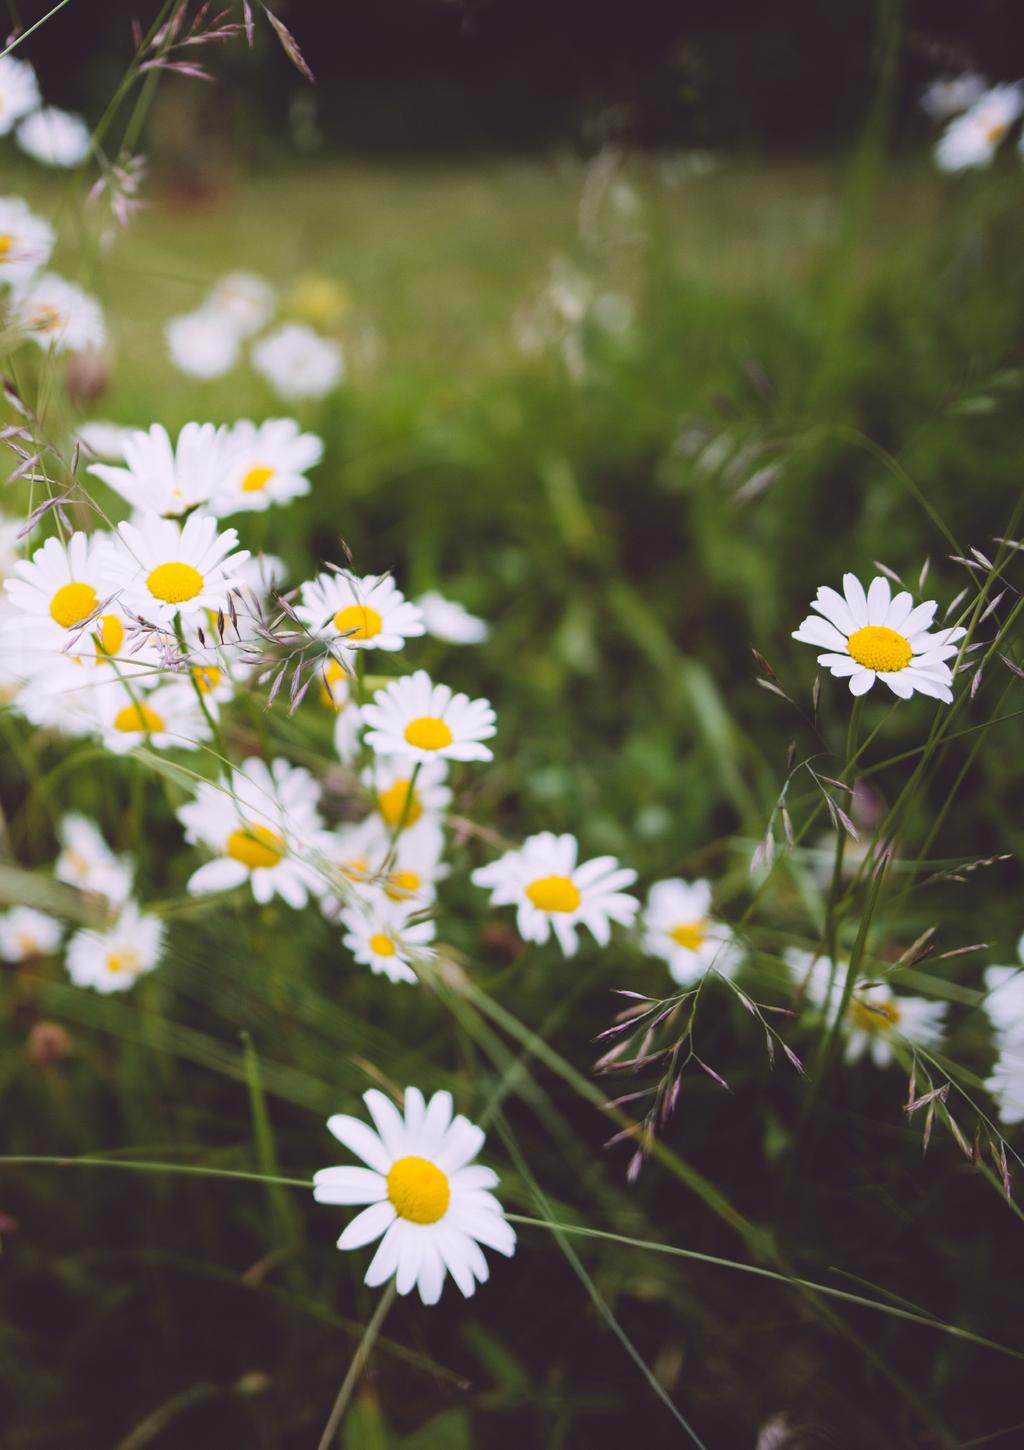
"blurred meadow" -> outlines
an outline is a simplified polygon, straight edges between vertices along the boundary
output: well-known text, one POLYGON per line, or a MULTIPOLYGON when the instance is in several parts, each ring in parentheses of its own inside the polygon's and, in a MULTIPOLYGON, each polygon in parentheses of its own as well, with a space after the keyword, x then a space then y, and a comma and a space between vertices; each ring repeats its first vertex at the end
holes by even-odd
MULTIPOLYGON (((984 1089, 998 1053, 984 1008, 986 967, 1019 965, 1024 798, 1020 768, 1021 404, 1024 393, 1024 168, 1015 143, 980 172, 948 177, 934 167, 927 123, 890 118, 901 85, 880 66, 851 133, 821 148, 570 142, 485 154, 304 154, 281 139, 208 180, 173 154, 176 109, 153 104, 155 168, 129 226, 104 248, 80 179, 34 165, 4 141, 4 188, 58 228, 53 266, 101 300, 111 340, 96 378, 4 336, 4 373, 50 437, 66 441, 90 417, 136 428, 293 416, 326 444, 306 498, 234 519, 246 547, 281 556, 292 588, 329 563, 394 577, 410 600, 436 588, 488 622, 490 638, 469 648, 426 637, 367 666, 375 678, 420 668, 496 708, 493 763, 452 765, 447 878, 439 884, 438 961, 418 985, 393 985, 356 964, 317 910, 186 891, 198 859, 174 815, 216 760, 144 745, 126 756, 0 711, 0 902, 47 910, 73 928, 91 920, 91 903, 51 878, 61 816, 82 811, 136 864, 136 892, 168 927, 161 966, 127 993, 104 996, 70 982, 59 954, 0 966, 0 1444, 7 1450, 210 1447, 312 1450, 383 1291, 362 1284, 369 1251, 337 1252, 345 1212, 312 1202, 312 1171, 347 1158, 323 1126, 369 1088, 451 1090, 458 1110, 482 1127, 519 1246, 467 1303, 449 1286, 438 1306, 396 1300, 331 1443, 347 1450, 703 1445, 710 1450, 1023 1445, 1020 1208, 1011 1190, 1022 1140, 984 1089), (536 831, 573 832, 584 859, 607 853, 638 872, 638 896, 660 878, 711 879, 718 913, 744 941, 738 991, 708 974, 674 1111, 644 1140, 641 1103, 605 1104, 656 1082, 663 1065, 595 1073, 626 990, 668 1001, 669 973, 625 930, 573 957, 521 939, 508 909, 490 907, 469 872, 536 831), (866 696, 853 763, 850 691, 792 637, 817 589, 879 564, 941 607, 982 641, 956 676, 955 704, 866 696), (345 380, 322 400, 285 403, 245 361, 216 379, 189 378, 171 364, 162 329, 237 268, 261 274, 280 292, 279 317, 311 323, 344 348, 345 380), (866 977, 948 1005, 943 1044, 917 1060, 904 1044, 888 1067, 833 1057, 821 1019, 804 1014, 785 951, 862 950, 866 977), (849 814, 872 867, 838 900, 840 820, 849 814)), ((333 748, 334 719, 315 684, 295 711, 258 688, 223 728, 231 751, 283 756, 316 775, 331 826, 356 816, 366 790, 333 748)), ((4 515, 25 515, 39 495, 21 479, 4 486, 4 515)), ((217 85, 242 84, 244 39, 217 85)), ((172 74, 159 87, 176 98, 203 83, 172 74)), ((905 54, 880 7, 896 74, 905 54)), ((73 526, 90 527, 87 503, 70 500, 73 526)), ((301 44, 305 6, 286 11, 301 44)))

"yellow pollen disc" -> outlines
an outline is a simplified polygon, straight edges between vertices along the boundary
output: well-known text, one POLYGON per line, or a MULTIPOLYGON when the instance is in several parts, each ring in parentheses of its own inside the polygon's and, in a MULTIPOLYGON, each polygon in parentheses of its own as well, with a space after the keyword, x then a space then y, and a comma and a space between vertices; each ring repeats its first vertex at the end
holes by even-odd
POLYGON ((173 604, 183 603, 196 597, 202 591, 204 584, 203 576, 191 565, 179 562, 168 562, 155 567, 147 577, 147 588, 154 597, 162 601, 173 604))
POLYGON ((855 997, 850 1000, 849 1011, 852 1022, 861 1029, 869 1033, 886 1032, 898 1024, 901 1015, 894 1001, 873 1003, 869 1005, 855 997))
POLYGON ((369 873, 369 863, 366 857, 352 858, 341 864, 341 869, 344 875, 354 881, 364 880, 369 873))
POLYGON ((438 750, 449 746, 453 740, 452 732, 444 720, 437 717, 425 716, 413 720, 405 727, 404 738, 409 744, 424 750, 438 750))
POLYGON ((95 609, 98 601, 95 589, 86 583, 72 582, 59 588, 53 596, 50 606, 51 617, 63 628, 69 629, 85 620, 95 609))
POLYGON ((326 706, 340 712, 345 706, 347 702, 342 684, 347 678, 347 674, 344 668, 337 660, 331 659, 322 673, 320 694, 321 702, 326 706))
POLYGON ((111 973, 130 972, 137 972, 140 964, 138 954, 133 950, 129 949, 122 952, 113 952, 108 954, 106 958, 106 967, 111 973))
POLYGON ((35 310, 29 324, 30 329, 43 333, 49 333, 59 330, 63 321, 61 314, 55 307, 48 305, 40 305, 35 310))
POLYGON ((671 930, 670 935, 672 940, 685 949, 692 951, 697 951, 705 940, 706 932, 706 921, 699 920, 693 922, 681 923, 671 930))
POLYGON ((349 640, 365 640, 378 636, 382 627, 382 618, 377 611, 367 605, 350 605, 338 611, 334 617, 334 626, 340 633, 344 633, 349 640))
POLYGON ((278 864, 284 855, 284 841, 282 837, 264 826, 253 824, 231 833, 227 843, 227 854, 251 870, 272 868, 278 864))
POLYGON ((999 143, 1005 135, 1008 129, 1008 124, 1004 122, 997 122, 989 125, 985 130, 985 138, 989 145, 993 146, 999 143))
POLYGON ((257 466, 250 469, 244 477, 241 486, 242 492, 260 492, 274 475, 275 469, 262 466, 257 466))
POLYGON ((848 637, 847 645, 850 656, 865 668, 886 673, 901 671, 911 662, 912 650, 907 639, 896 631, 884 626, 867 625, 856 631, 848 637))
POLYGON ((415 893, 421 885, 421 878, 419 874, 411 871, 395 871, 389 875, 385 889, 386 894, 393 900, 400 900, 415 893))
POLYGON ((99 621, 100 648, 109 656, 116 656, 120 653, 124 639, 124 627, 121 618, 114 614, 102 615, 99 621))
POLYGON ((223 676, 222 670, 215 666, 197 666, 192 668, 192 674, 201 693, 205 694, 214 690, 223 676))
POLYGON ((421 1224, 433 1223, 444 1217, 450 1201, 450 1187, 446 1175, 434 1164, 420 1157, 412 1156, 396 1160, 387 1176, 388 1197, 400 1217, 421 1224))
POLYGON ((395 781, 388 789, 380 793, 377 799, 378 809, 386 824, 394 830, 403 819, 405 827, 409 827, 416 823, 422 815, 422 805, 416 792, 412 790, 410 799, 411 782, 408 778, 395 781))
POLYGON ((6 258, 14 245, 15 239, 11 234, 0 234, 0 260, 6 258))
POLYGON ((369 939, 368 945, 371 951, 378 956, 389 957, 395 955, 396 950, 393 942, 388 936, 382 933, 375 933, 369 939))
POLYGON ((16 934, 16 943, 19 949, 24 956, 32 956, 39 953, 39 944, 35 936, 31 933, 22 931, 16 934))
POLYGON ((526 889, 526 895, 533 905, 540 910, 548 912, 568 913, 576 910, 580 906, 582 898, 579 889, 569 877, 558 875, 552 875, 533 881, 526 889))
POLYGON ((161 716, 148 706, 144 704, 132 702, 121 709, 114 718, 114 728, 123 733, 157 733, 165 730, 165 723, 161 716))

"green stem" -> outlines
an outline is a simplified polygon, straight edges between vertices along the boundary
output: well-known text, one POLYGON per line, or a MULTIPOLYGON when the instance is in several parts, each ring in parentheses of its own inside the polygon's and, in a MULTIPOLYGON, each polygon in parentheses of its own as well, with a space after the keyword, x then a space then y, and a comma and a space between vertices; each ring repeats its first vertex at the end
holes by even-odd
POLYGON ((318 1450, 330 1450, 356 1384, 364 1368, 388 1312, 393 1304, 396 1293, 393 1281, 382 1296, 365 1330, 344 1378, 318 1446, 318 1450))

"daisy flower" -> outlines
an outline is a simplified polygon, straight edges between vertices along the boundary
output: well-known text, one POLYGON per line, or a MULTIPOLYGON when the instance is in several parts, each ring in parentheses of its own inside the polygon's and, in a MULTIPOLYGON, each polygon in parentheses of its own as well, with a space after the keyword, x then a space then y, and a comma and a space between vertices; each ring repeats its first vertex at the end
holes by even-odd
POLYGON ((31 280, 13 295, 10 319, 12 324, 26 333, 42 349, 75 352, 88 347, 102 347, 106 340, 106 327, 101 307, 95 298, 54 273, 43 273, 31 280))
POLYGON ((12 56, 1 56, 0 61, 0 135, 8 134, 20 118, 39 107, 41 99, 37 79, 32 65, 12 56))
POLYGON ((165 428, 156 423, 147 430, 125 430, 121 442, 124 467, 101 462, 90 465, 88 471, 110 487, 139 513, 178 515, 188 512, 197 504, 206 504, 222 486, 229 467, 230 441, 228 428, 191 422, 184 425, 173 445, 165 428))
POLYGON ((346 878, 357 886, 368 884, 380 889, 389 900, 403 902, 408 910, 420 910, 432 904, 436 895, 436 882, 448 872, 442 864, 444 837, 439 821, 430 817, 423 818, 414 826, 402 832, 393 844, 391 833, 376 814, 355 825, 344 828, 325 840, 324 851, 346 878))
POLYGON ((1000 1056, 985 1084, 986 1089, 996 1101, 1000 1118, 1005 1124, 1012 1125, 1024 1121, 1024 1043, 1017 1037, 1000 1045, 1000 1056))
POLYGON ((106 583, 109 591, 118 591, 122 606, 152 623, 169 625, 176 614, 224 610, 239 567, 249 558, 249 551, 236 551, 238 536, 234 527, 219 533, 215 519, 195 511, 182 524, 151 514, 142 517, 138 525, 123 521, 118 527, 120 546, 110 550, 106 557, 106 583))
POLYGON ((115 754, 123 754, 142 744, 157 749, 194 749, 209 736, 209 727, 190 684, 180 681, 164 684, 149 692, 134 687, 131 691, 115 676, 103 681, 93 692, 93 733, 97 733, 106 749, 115 754))
POLYGON ((426 633, 443 641, 454 644, 475 644, 483 642, 489 636, 489 627, 485 621, 466 610, 462 604, 447 599, 436 591, 429 591, 416 602, 422 614, 426 633))
POLYGON ((10 962, 19 962, 53 953, 59 945, 62 933, 62 924, 50 915, 26 906, 17 906, 0 914, 0 959, 10 962))
MULTIPOLYGON (((28 560, 18 560, 4 586, 9 602, 22 615, 34 634, 57 648, 62 648, 83 633, 83 627, 111 591, 105 588, 104 576, 110 545, 109 536, 102 534, 89 536, 80 531, 72 534, 66 545, 54 537, 49 538, 28 560)), ((95 620, 96 632, 102 632, 105 616, 95 620)))
POLYGON ((376 811, 391 833, 401 824, 404 831, 410 829, 425 816, 436 816, 446 811, 451 803, 452 793, 446 783, 447 765, 444 760, 427 761, 421 764, 414 781, 412 764, 408 758, 391 758, 378 756, 373 765, 362 773, 362 782, 371 791, 376 811))
POLYGON ((332 656, 328 659, 321 672, 319 695, 321 704, 335 713, 334 742, 336 752, 340 761, 347 764, 353 760, 359 750, 362 721, 361 710, 355 702, 349 673, 341 663, 332 656))
POLYGON ((203 844, 216 854, 216 859, 200 867, 189 879, 188 890, 194 895, 227 890, 249 882, 256 902, 264 905, 276 895, 297 910, 322 889, 321 877, 299 853, 319 838, 324 827, 318 810, 319 788, 311 773, 280 758, 268 764, 253 756, 232 772, 225 789, 206 782, 199 785, 195 799, 177 810, 189 844, 203 844))
POLYGON ((638 900, 624 891, 636 881, 636 871, 620 867, 615 857, 603 856, 577 865, 578 843, 572 835, 543 832, 526 839, 521 846, 471 873, 473 883, 491 891, 491 906, 515 905, 518 929, 524 940, 544 944, 553 932, 565 956, 573 956, 578 948, 577 928, 584 925, 602 947, 610 941, 612 921, 629 927, 639 908, 638 900))
POLYGON ((641 921, 643 950, 666 961, 672 979, 682 986, 690 987, 711 967, 723 975, 731 975, 741 956, 729 929, 711 916, 712 891, 706 879, 690 883, 680 879, 659 881, 651 887, 641 921))
POLYGON ((23 119, 17 127, 16 140, 21 150, 42 164, 58 168, 72 168, 78 166, 88 156, 91 146, 91 131, 81 117, 53 106, 45 106, 34 111, 23 119))
POLYGON ((382 1093, 371 1088, 363 1096, 377 1131, 351 1115, 332 1115, 327 1125, 332 1134, 369 1167, 330 1167, 314 1175, 314 1198, 322 1204, 369 1205, 351 1221, 337 1242, 340 1249, 356 1249, 383 1237, 364 1279, 373 1288, 395 1277, 398 1294, 407 1294, 415 1285, 425 1305, 438 1302, 448 1272, 466 1298, 490 1276, 480 1245, 511 1257, 517 1238, 491 1191, 499 1182, 492 1170, 471 1164, 485 1142, 483 1131, 458 1114, 453 1119, 451 1094, 438 1091, 427 1103, 418 1088, 406 1088, 403 1114, 382 1093))
POLYGON ((221 277, 209 290, 203 308, 220 317, 233 328, 238 338, 248 338, 256 333, 270 320, 275 304, 275 292, 270 283, 256 273, 240 270, 221 277))
POLYGON ((982 76, 973 72, 965 72, 958 76, 938 78, 927 86, 921 96, 920 103, 923 110, 935 121, 944 121, 965 111, 975 103, 986 90, 986 82, 982 76))
POLYGON ((172 318, 165 324, 164 333, 168 354, 175 367, 188 376, 209 380, 221 377, 234 367, 238 361, 240 353, 239 336, 233 325, 220 313, 206 307, 172 318))
POLYGON ((243 419, 230 429, 231 463, 211 504, 212 511, 221 517, 241 511, 265 510, 270 504, 287 503, 310 492, 311 483, 305 475, 323 456, 323 441, 315 435, 301 432, 297 423, 291 419, 270 419, 258 425, 243 419))
POLYGON ((447 685, 433 683, 425 671, 420 670, 412 675, 395 680, 376 693, 371 703, 363 707, 363 720, 369 728, 365 740, 375 752, 390 756, 403 756, 417 762, 444 759, 490 761, 494 756, 484 742, 496 733, 494 710, 486 699, 471 700, 465 694, 452 692, 447 685))
POLYGON ((264 337, 252 350, 251 359, 254 368, 283 399, 290 400, 317 399, 326 396, 340 383, 344 374, 344 361, 341 347, 337 342, 322 337, 310 328, 300 324, 285 324, 264 337))
POLYGON ((294 606, 297 615, 317 637, 331 640, 342 649, 382 649, 388 651, 402 650, 406 639, 421 636, 424 631, 422 616, 418 608, 407 600, 389 575, 358 576, 343 571, 322 573, 317 578, 302 585, 299 602, 294 606))
POLYGON ((938 166, 944 171, 955 172, 988 166, 1008 132, 1024 110, 1024 86, 1015 83, 997 85, 986 91, 961 115, 951 122, 937 144, 935 155, 938 166))
POLYGON ((368 966, 374 974, 386 976, 391 983, 415 983, 419 979, 412 965, 429 953, 429 945, 435 938, 435 925, 433 921, 410 921, 410 907, 404 903, 390 901, 383 893, 370 890, 361 906, 344 908, 338 916, 344 930, 343 945, 349 949, 358 964, 368 966))
POLYGON ((158 965, 165 936, 165 925, 158 917, 141 911, 137 904, 129 902, 123 908, 114 924, 105 930, 83 929, 75 933, 67 947, 67 968, 72 981, 76 986, 91 987, 103 994, 129 990, 142 975, 151 971, 158 965))
POLYGON ((812 606, 818 613, 805 618, 792 638, 824 650, 817 658, 836 678, 847 678, 852 695, 864 695, 879 678, 895 695, 906 700, 916 691, 948 703, 952 701, 952 672, 946 661, 957 654, 955 643, 966 634, 962 627, 929 632, 938 605, 932 600, 914 607, 911 595, 904 591, 892 596, 888 579, 877 575, 866 590, 851 572, 843 577, 843 595, 828 587, 820 587, 812 606))
POLYGON ((48 262, 55 240, 55 234, 49 223, 34 214, 22 199, 0 197, 0 284, 6 283, 17 286, 24 283, 42 266, 48 262))
POLYGON ((893 1037, 902 1038, 912 1044, 927 1048, 937 1047, 942 1041, 946 1004, 915 997, 894 996, 883 983, 858 987, 849 1001, 847 1012, 845 1058, 849 1064, 869 1054, 876 1067, 883 1068, 895 1061, 892 1046, 893 1037))
POLYGON ((57 832, 61 847, 55 866, 55 877, 83 892, 101 896, 114 905, 121 905, 131 893, 132 868, 128 858, 115 856, 94 823, 81 814, 68 812, 61 820, 57 832))
POLYGON ((988 994, 984 1004, 989 1017, 1000 1036, 1017 1036, 1024 1040, 1024 971, 1017 967, 992 966, 986 969, 984 979, 988 994))

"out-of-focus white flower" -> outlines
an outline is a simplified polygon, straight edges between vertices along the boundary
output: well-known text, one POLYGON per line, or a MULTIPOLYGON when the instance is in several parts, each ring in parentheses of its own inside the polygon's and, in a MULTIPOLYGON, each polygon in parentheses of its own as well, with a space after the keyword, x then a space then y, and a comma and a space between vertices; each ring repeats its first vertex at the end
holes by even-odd
POLYGON ((221 377, 236 365, 241 354, 238 334, 231 322, 222 314, 207 307, 169 319, 164 330, 169 355, 174 365, 186 375, 207 380, 221 377))
POLYGON ((906 590, 893 596, 887 578, 875 576, 866 592, 854 574, 846 573, 843 580, 844 595, 823 585, 811 606, 819 613, 806 617, 791 637, 826 651, 818 655, 818 663, 827 666, 834 677, 847 678, 852 695, 864 695, 879 677, 900 699, 908 699, 916 691, 948 703, 952 702, 952 672, 946 661, 957 654, 956 644, 967 632, 961 627, 929 633, 938 605, 932 600, 916 606, 906 590))
POLYGON ((218 611, 226 607, 229 592, 234 586, 234 575, 249 557, 249 551, 236 551, 238 536, 233 527, 218 533, 216 519, 195 511, 182 524, 150 514, 144 515, 137 526, 123 521, 118 527, 116 543, 105 556, 105 581, 108 591, 117 592, 123 607, 156 624, 169 625, 176 614, 190 615, 200 611, 218 611))
POLYGON ((252 337, 270 320, 275 304, 275 292, 270 283, 256 273, 240 270, 221 277, 209 290, 203 309, 223 318, 233 329, 238 338, 252 337))
POLYGON ((67 968, 74 985, 93 988, 103 994, 129 990, 141 976, 153 970, 158 965, 165 935, 165 924, 153 914, 142 912, 136 903, 130 901, 123 909, 114 924, 106 930, 83 929, 75 933, 68 945, 67 968))
POLYGON ((438 1091, 427 1103, 418 1088, 406 1088, 403 1114, 380 1092, 372 1088, 363 1095, 377 1132, 358 1119, 338 1113, 327 1121, 332 1134, 369 1167, 329 1167, 314 1174, 314 1197, 318 1203, 367 1206, 351 1221, 337 1242, 340 1250, 356 1249, 383 1237, 364 1279, 373 1288, 394 1276, 399 1295, 417 1288, 424 1305, 438 1302, 448 1273, 466 1298, 490 1275, 480 1244, 510 1257, 515 1251, 516 1237, 492 1191, 499 1179, 490 1169, 471 1164, 485 1143, 483 1131, 460 1115, 454 1117, 451 1094, 438 1091))
POLYGON ((61 923, 50 915, 29 907, 18 906, 0 914, 0 959, 10 962, 17 962, 53 953, 59 945, 62 933, 61 923))
POLYGON ((91 132, 84 120, 78 115, 47 105, 36 110, 24 118, 17 127, 16 142, 24 152, 42 164, 57 168, 72 168, 78 166, 89 154, 91 147, 91 132))
POLYGON ((369 967, 374 974, 386 976, 392 983, 416 983, 418 979, 412 964, 429 953, 429 945, 436 935, 433 921, 411 921, 409 905, 389 900, 382 892, 368 891, 358 907, 348 907, 341 911, 339 919, 344 930, 343 943, 352 953, 356 963, 369 967))
POLYGON ((301 586, 299 602, 294 606, 297 615, 318 638, 331 640, 342 657, 349 651, 363 649, 401 650, 406 639, 421 636, 425 629, 419 608, 408 601, 389 575, 358 576, 346 571, 323 573, 301 586))
POLYGON ((895 996, 883 983, 857 987, 850 1000, 847 1012, 845 1058, 850 1063, 868 1054, 877 1067, 884 1068, 894 1061, 892 1042, 894 1038, 903 1038, 912 1045, 927 1048, 937 1047, 941 1043, 947 1004, 915 997, 895 996))
POLYGON ((242 511, 263 511, 271 504, 286 503, 309 492, 311 485, 306 473, 323 457, 323 441, 314 434, 301 432, 294 419, 268 419, 259 425, 244 419, 231 426, 228 443, 229 462, 217 492, 211 500, 211 510, 220 518, 242 511))
POLYGON ((92 821, 79 813, 67 813, 58 826, 58 836, 62 848, 55 865, 55 878, 84 892, 103 896, 113 905, 121 905, 130 894, 133 871, 129 858, 116 856, 92 821))
POLYGON ((684 986, 693 985, 710 967, 723 975, 731 975, 741 958, 729 928, 711 916, 712 894, 710 884, 703 880, 691 883, 678 879, 659 881, 651 887, 642 919, 642 943, 645 951, 665 961, 673 980, 684 986))
POLYGON ((923 110, 934 120, 944 121, 969 109, 986 92, 985 78, 976 72, 965 72, 957 76, 940 77, 929 84, 922 93, 920 103, 923 110))
POLYGON ((986 1089, 995 1098, 1001 1120, 1009 1126, 1024 1121, 1024 1040, 1019 1035, 999 1044, 1000 1056, 985 1084, 986 1089))
POLYGON ((624 890, 636 881, 636 871, 620 867, 615 857, 605 856, 578 864, 578 843, 572 835, 543 832, 526 839, 522 845, 472 873, 472 883, 490 890, 492 906, 515 905, 518 929, 524 940, 544 944, 553 932, 565 956, 573 956, 578 948, 577 928, 584 925, 602 947, 611 940, 611 924, 632 925, 640 903, 624 890))
POLYGON ((1024 84, 998 84, 982 94, 968 110, 951 122, 937 144, 935 153, 937 165, 944 171, 955 172, 988 166, 1011 128, 1024 111, 1024 84))
POLYGON ((10 317, 11 323, 27 334, 41 349, 74 352, 89 347, 103 347, 107 334, 102 308, 94 297, 55 273, 42 273, 13 294, 10 317))
POLYGON ((101 460, 113 462, 124 462, 126 442, 135 431, 105 420, 91 420, 81 424, 77 431, 77 439, 84 454, 101 460))
POLYGON ((324 838, 322 849, 331 862, 354 887, 367 887, 393 901, 404 905, 407 911, 419 911, 431 905, 435 898, 437 881, 448 873, 442 862, 444 840, 442 828, 436 818, 424 817, 414 826, 403 831, 393 843, 391 834, 378 815, 374 814, 358 824, 344 828, 324 838))
POLYGON ((453 693, 447 685, 433 683, 424 670, 393 681, 375 694, 371 703, 362 708, 363 719, 367 728, 366 741, 373 750, 387 756, 405 756, 417 762, 444 758, 465 761, 489 761, 494 757, 491 749, 483 743, 496 733, 494 710, 485 698, 473 700, 461 693, 453 693))
POLYGON ((221 487, 230 467, 230 434, 226 427, 190 422, 183 426, 174 445, 163 425, 154 424, 147 430, 125 430, 121 445, 125 467, 102 463, 90 465, 88 471, 110 486, 140 514, 181 515, 199 504, 206 504, 221 487))
POLYGON ((998 1033, 1006 1039, 1017 1037, 1024 1047, 1024 970, 1014 967, 993 966, 986 969, 984 979, 988 994, 984 1004, 989 1017, 998 1033))
POLYGON ((95 687, 92 693, 94 728, 106 748, 115 754, 124 754, 140 745, 159 749, 194 749, 209 736, 209 727, 199 706, 192 685, 184 680, 161 685, 149 692, 133 684, 131 691, 115 675, 95 687))
POLYGON ((428 591, 415 602, 421 611, 427 633, 446 642, 456 644, 475 644, 483 642, 489 635, 489 626, 484 620, 470 613, 462 604, 447 599, 436 591, 428 591))
POLYGON ((0 61, 0 135, 8 134, 20 118, 36 109, 40 104, 41 98, 35 72, 31 64, 12 56, 1 56, 0 61))
POLYGON ((443 759, 422 762, 414 782, 412 778, 413 762, 404 757, 390 758, 378 756, 373 765, 363 772, 362 782, 372 793, 374 807, 390 833, 401 825, 403 830, 411 829, 424 817, 439 817, 451 804, 451 789, 446 785, 447 763, 443 759))
POLYGON ((324 397, 339 384, 344 374, 344 360, 340 343, 323 337, 302 324, 287 324, 274 330, 253 347, 251 356, 253 367, 281 397, 291 400, 314 399, 324 397))
POLYGON ((0 201, 0 284, 6 283, 15 286, 25 283, 39 268, 46 265, 53 249, 55 234, 50 224, 34 213, 21 198, 3 197, 0 201))

